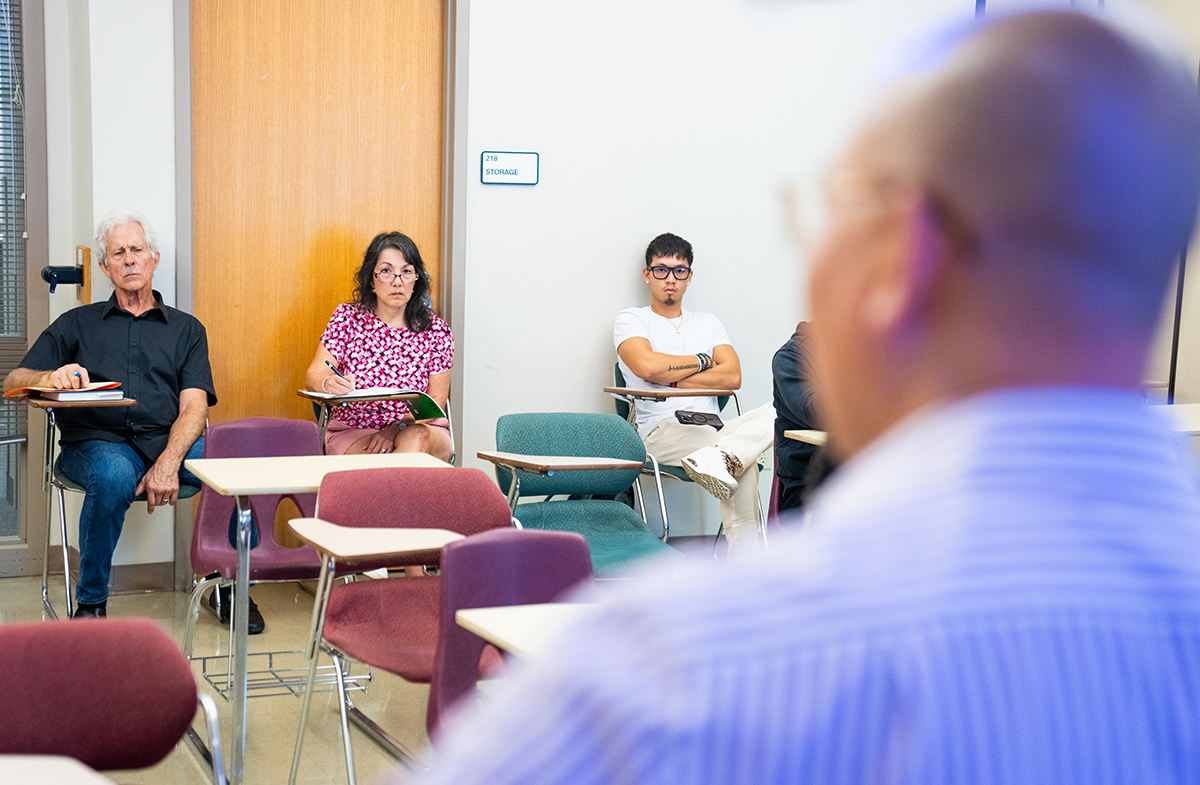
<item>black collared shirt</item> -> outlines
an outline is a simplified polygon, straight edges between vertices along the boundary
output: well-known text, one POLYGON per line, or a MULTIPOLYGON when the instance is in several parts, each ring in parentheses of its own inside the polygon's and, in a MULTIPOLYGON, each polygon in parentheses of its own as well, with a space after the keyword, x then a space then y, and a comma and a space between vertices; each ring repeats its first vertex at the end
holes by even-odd
POLYGON ((58 409, 56 416, 64 444, 95 439, 113 442, 129 442, 151 461, 156 460, 168 443, 170 429, 179 415, 180 391, 194 387, 206 391, 209 407, 217 403, 208 356, 207 336, 204 326, 192 315, 162 304, 161 294, 154 290, 155 306, 138 317, 120 308, 114 295, 106 302, 80 306, 63 314, 39 336, 20 364, 23 369, 49 371, 73 362, 86 368, 92 381, 120 381, 126 397, 137 399, 137 406, 123 407, 58 409))

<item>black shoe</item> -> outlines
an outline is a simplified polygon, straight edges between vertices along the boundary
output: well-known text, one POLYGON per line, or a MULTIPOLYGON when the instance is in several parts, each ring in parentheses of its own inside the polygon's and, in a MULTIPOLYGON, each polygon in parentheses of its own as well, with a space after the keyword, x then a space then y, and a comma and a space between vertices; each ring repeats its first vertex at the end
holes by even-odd
POLYGON ((106 601, 98 604, 93 604, 77 603, 72 619, 102 618, 106 618, 106 601))
MULTIPOLYGON (((219 619, 221 623, 228 624, 231 616, 232 594, 232 589, 222 590, 216 586, 205 599, 205 603, 208 607, 219 619), (220 593, 220 608, 218 612, 216 598, 220 593)), ((262 633, 265 628, 265 620, 252 597, 248 597, 249 610, 248 615, 248 634, 253 635, 262 633)))

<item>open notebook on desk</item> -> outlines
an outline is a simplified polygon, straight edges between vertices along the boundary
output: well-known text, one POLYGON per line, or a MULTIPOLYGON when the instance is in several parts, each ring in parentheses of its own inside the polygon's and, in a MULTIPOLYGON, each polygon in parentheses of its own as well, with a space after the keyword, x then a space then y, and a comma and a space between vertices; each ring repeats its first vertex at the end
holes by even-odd
POLYGON ((59 401, 103 401, 122 400, 125 394, 119 389, 121 382, 93 382, 79 389, 63 389, 48 387, 27 387, 17 388, 4 394, 5 398, 16 400, 28 397, 59 401))
POLYGON ((446 414, 438 404, 424 392, 388 387, 372 387, 357 389, 345 394, 335 394, 305 390, 297 391, 303 397, 336 405, 356 401, 403 400, 414 418, 418 420, 445 418, 446 414))

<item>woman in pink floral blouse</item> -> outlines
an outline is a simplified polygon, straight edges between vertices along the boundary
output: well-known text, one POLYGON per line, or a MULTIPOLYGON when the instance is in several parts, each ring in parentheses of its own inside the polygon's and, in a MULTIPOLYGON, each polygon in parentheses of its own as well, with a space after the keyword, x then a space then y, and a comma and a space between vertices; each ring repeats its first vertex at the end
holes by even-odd
MULTIPOLYGON (((447 400, 454 355, 453 339, 449 326, 430 309, 424 298, 429 289, 429 278, 415 242, 400 232, 381 233, 372 240, 357 274, 353 301, 339 305, 332 315, 305 378, 309 390, 343 394, 360 387, 395 387, 427 392, 444 410, 447 400), (341 375, 334 372, 326 362, 336 367, 341 375)), ((447 420, 415 421, 402 400, 345 404, 334 408, 326 433, 326 449, 329 454, 358 453, 425 452, 448 461, 452 447, 447 420)))

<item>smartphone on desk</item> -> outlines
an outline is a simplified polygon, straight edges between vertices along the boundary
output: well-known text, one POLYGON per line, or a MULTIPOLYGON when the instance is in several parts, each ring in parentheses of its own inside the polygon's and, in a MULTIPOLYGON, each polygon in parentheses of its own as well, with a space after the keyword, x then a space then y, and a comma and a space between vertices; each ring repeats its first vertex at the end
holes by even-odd
POLYGON ((722 429, 724 424, 720 417, 716 414, 704 412, 697 412, 685 410, 676 410, 675 414, 676 418, 681 424, 690 425, 709 425, 718 431, 722 429))

